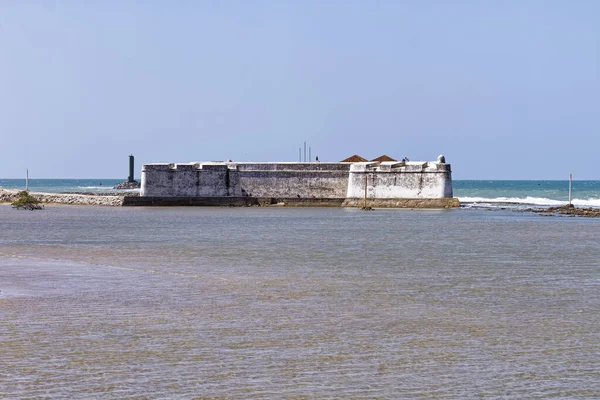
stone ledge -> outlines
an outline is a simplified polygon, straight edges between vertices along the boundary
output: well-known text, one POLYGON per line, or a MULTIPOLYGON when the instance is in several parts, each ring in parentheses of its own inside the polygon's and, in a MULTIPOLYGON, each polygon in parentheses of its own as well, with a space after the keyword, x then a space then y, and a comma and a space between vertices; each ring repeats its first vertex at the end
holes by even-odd
POLYGON ((375 208, 444 208, 456 208, 460 207, 460 201, 456 198, 412 198, 368 199, 366 200, 358 198, 349 198, 344 201, 342 207, 361 207, 365 206, 375 208))
MULTIPOLYGON (((62 194, 48 193, 38 193, 32 192, 31 194, 43 203, 82 205, 113 206, 172 206, 235 207, 255 206, 272 207, 361 207, 365 205, 365 200, 360 198, 309 198, 287 197, 203 197, 163 196, 133 196, 111 195, 62 194)), ((366 206, 374 208, 455 208, 461 206, 457 198, 437 198, 435 199, 367 199, 366 206)), ((10 203, 16 199, 17 190, 0 190, 0 203, 10 203)))
MULTIPOLYGON (((365 199, 329 198, 308 198, 286 197, 208 197, 160 196, 143 196, 139 197, 124 197, 123 206, 202 206, 206 207, 215 206, 224 207, 228 206, 237 207, 249 206, 278 207, 362 207, 365 199)), ((440 198, 436 199, 367 199, 367 206, 374 208, 455 208, 460 206, 458 199, 454 198, 440 198)))

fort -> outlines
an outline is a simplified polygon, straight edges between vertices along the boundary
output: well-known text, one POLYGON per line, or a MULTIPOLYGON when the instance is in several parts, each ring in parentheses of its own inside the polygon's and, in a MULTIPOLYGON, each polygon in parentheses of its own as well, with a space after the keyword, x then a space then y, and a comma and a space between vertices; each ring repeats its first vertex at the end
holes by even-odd
POLYGON ((436 161, 382 161, 378 160, 351 162, 352 158, 339 162, 231 162, 154 163, 142 165, 140 197, 126 198, 126 205, 256 205, 317 206, 350 206, 429 208, 459 207, 458 199, 453 198, 451 168, 441 154, 436 161))

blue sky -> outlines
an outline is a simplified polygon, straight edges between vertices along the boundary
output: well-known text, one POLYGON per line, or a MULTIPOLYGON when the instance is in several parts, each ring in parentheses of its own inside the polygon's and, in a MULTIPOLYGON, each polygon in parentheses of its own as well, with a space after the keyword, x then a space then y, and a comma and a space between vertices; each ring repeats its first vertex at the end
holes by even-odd
POLYGON ((454 179, 569 179, 599 179, 600 117, 600 1, 307 1, 23 1, 0 1, 0 178, 22 178, 27 167, 32 178, 127 178, 129 153, 136 155, 136 178, 143 163, 215 160, 298 161, 298 149, 305 140, 321 161, 338 161, 356 153, 371 159, 383 154, 414 160, 435 160, 442 152, 452 165, 454 179))

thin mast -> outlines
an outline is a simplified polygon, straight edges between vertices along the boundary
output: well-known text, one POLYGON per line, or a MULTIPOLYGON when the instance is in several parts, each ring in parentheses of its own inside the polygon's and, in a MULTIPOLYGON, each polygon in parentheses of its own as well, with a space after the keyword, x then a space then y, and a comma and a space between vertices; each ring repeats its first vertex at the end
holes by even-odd
POLYGON ((569 185, 569 205, 572 205, 572 173, 570 174, 569 185))

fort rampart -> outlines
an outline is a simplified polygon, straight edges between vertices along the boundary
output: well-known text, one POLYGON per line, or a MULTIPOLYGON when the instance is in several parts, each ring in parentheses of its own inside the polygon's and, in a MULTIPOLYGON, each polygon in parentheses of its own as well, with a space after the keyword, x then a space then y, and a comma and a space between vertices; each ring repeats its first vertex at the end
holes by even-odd
MULTIPOLYGON (((382 162, 319 162, 291 163, 211 162, 156 164, 146 164, 142 166, 141 195, 139 202, 149 202, 151 197, 158 204, 172 204, 183 202, 190 205, 195 202, 192 198, 244 198, 269 199, 302 199, 331 199, 326 204, 339 202, 349 204, 362 199, 378 200, 379 204, 397 204, 389 206, 398 207, 407 202, 396 201, 402 199, 451 199, 453 195, 450 164, 445 163, 444 157, 440 156, 437 161, 421 162, 390 161, 382 162)), ((456 202, 438 202, 432 204, 459 204, 456 202)), ((293 202, 303 204, 299 200, 293 202)), ((416 204, 428 203, 423 201, 416 204)))

